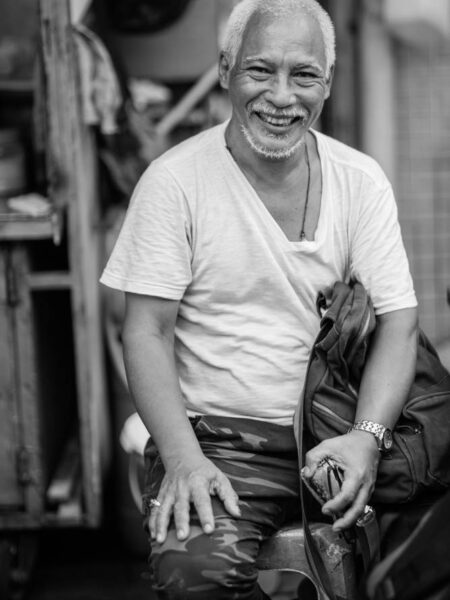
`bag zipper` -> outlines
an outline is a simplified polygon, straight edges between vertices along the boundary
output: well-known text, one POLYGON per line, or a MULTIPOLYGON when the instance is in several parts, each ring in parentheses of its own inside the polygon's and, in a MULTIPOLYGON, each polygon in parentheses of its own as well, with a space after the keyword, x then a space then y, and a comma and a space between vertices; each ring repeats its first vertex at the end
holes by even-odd
POLYGON ((354 421, 349 421, 343 418, 327 407, 322 405, 317 401, 313 399, 312 405, 313 409, 315 409, 325 414, 333 419, 337 421, 346 427, 346 431, 352 427, 354 421))

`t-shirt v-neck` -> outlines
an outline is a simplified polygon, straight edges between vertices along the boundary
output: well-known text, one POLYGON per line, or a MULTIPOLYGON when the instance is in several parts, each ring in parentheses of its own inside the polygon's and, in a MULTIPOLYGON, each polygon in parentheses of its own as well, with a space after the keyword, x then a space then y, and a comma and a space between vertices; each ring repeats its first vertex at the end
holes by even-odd
POLYGON ((254 207, 265 224, 271 231, 274 237, 286 250, 293 251, 299 251, 309 253, 315 252, 323 243, 326 234, 328 207, 328 197, 325 180, 326 174, 326 165, 324 159, 324 149, 321 144, 319 138, 314 130, 310 130, 313 135, 317 145, 317 150, 319 155, 322 180, 322 185, 319 217, 318 218, 313 240, 292 241, 288 239, 285 233, 265 205, 254 188, 229 151, 226 146, 225 136, 226 124, 220 133, 223 137, 223 142, 224 166, 240 183, 248 192, 248 196, 253 202, 254 207))

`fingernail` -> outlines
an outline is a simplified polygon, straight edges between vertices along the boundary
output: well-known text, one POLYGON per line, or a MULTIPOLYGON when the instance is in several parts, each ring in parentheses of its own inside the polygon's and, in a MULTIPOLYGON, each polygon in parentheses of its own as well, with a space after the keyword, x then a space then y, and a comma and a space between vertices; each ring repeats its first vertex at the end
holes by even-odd
POLYGON ((204 532, 208 534, 211 533, 212 533, 213 529, 212 525, 208 524, 207 523, 204 527, 204 532))
POLYGON ((183 538, 184 536, 184 531, 183 529, 179 529, 178 531, 177 529, 177 535, 178 539, 183 538))
POLYGON ((325 515, 330 516, 332 514, 330 510, 327 508, 323 509, 322 508, 322 513, 325 515))
POLYGON ((310 469, 306 466, 302 468, 301 473, 303 476, 308 477, 309 477, 310 473, 310 469))
POLYGON ((162 543, 164 539, 162 534, 158 534, 156 537, 156 541, 159 543, 162 543))

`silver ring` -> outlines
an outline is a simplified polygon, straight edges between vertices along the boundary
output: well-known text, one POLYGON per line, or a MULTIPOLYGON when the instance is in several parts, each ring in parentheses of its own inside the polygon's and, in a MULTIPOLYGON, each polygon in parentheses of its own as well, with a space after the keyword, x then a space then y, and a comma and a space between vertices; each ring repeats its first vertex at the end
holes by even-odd
POLYGON ((161 504, 157 499, 153 498, 151 498, 149 502, 149 503, 152 508, 155 507, 160 507, 161 505, 161 504))
POLYGON ((356 525, 360 527, 363 527, 370 522, 375 519, 375 511, 370 505, 366 505, 362 514, 356 521, 356 525))

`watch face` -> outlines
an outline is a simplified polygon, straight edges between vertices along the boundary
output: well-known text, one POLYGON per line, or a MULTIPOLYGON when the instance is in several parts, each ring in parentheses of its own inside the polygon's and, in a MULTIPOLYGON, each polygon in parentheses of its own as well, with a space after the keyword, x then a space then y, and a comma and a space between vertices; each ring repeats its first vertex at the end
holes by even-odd
POLYGON ((393 440, 392 433, 390 429, 386 429, 384 433, 383 438, 382 444, 385 451, 386 450, 387 451, 391 449, 393 444, 393 440))

